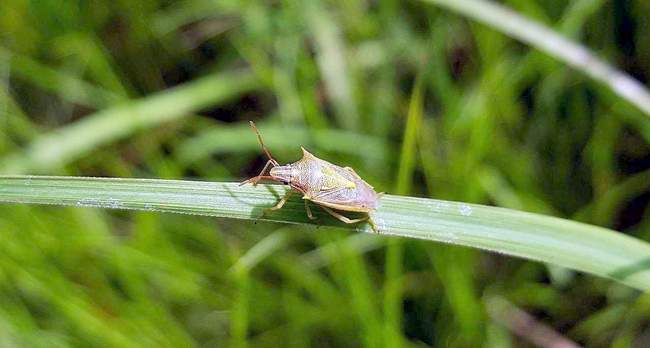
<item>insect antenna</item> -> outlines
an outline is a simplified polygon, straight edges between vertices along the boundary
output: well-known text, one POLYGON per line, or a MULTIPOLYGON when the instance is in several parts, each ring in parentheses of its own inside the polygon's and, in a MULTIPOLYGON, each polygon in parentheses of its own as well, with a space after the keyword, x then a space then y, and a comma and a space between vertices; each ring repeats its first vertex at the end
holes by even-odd
POLYGON ((269 159, 274 166, 279 166, 279 164, 272 156, 267 148, 264 143, 261 135, 254 122, 253 121, 249 121, 250 124, 253 130, 256 134, 257 136, 262 149, 269 159))

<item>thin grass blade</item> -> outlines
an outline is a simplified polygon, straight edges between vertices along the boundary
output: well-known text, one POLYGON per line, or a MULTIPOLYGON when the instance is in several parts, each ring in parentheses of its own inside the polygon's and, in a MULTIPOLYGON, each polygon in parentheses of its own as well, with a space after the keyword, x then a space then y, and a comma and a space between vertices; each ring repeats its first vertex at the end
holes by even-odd
MULTIPOLYGON (((385 195, 381 200, 379 209, 372 214, 381 234, 436 241, 472 247, 557 265, 613 279, 640 290, 650 290, 650 244, 608 229, 553 217, 488 206, 403 196, 385 195)), ((265 208, 274 205, 288 188, 281 185, 240 186, 236 183, 134 179, 32 176, 1 176, 0 181, 0 203, 47 204, 115 209, 128 209, 203 215, 236 219, 272 221, 286 223, 354 228, 360 232, 373 232, 368 225, 345 225, 314 208, 318 222, 311 222, 305 214, 303 203, 299 198, 290 199, 282 209, 259 218, 265 208)))

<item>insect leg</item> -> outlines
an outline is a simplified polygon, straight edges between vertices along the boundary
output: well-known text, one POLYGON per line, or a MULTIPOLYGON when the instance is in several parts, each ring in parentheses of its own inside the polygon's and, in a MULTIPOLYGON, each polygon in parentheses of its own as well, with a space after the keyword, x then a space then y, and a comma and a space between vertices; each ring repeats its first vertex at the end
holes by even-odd
POLYGON ((345 223, 350 224, 364 221, 368 221, 372 229, 375 233, 378 233, 377 227, 370 217, 371 216, 367 216, 362 218, 355 219, 351 219, 327 207, 323 206, 321 206, 324 210, 336 218, 345 223))
POLYGON ((274 206, 269 208, 264 209, 262 216, 267 212, 276 210, 281 209, 289 198, 293 191, 288 191, 286 195, 274 206))
POLYGON ((378 233, 379 233, 379 230, 377 229, 377 225, 375 225, 375 222, 371 220, 370 215, 369 215, 365 217, 357 219, 351 219, 348 217, 338 213, 331 209, 327 207, 321 205, 322 208, 331 215, 347 224, 352 224, 357 222, 368 221, 368 223, 372 229, 373 232, 378 233))
POLYGON ((269 166, 276 166, 279 164, 273 160, 268 160, 265 165, 261 171, 258 175, 258 176, 262 176, 265 173, 269 166))
POLYGON ((368 223, 371 227, 374 233, 379 233, 378 227, 377 226, 374 222, 370 216, 368 216, 368 220, 367 221, 368 223))
POLYGON ((313 216, 311 209, 309 208, 308 201, 306 200, 304 200, 305 208, 307 215, 310 220, 316 220, 317 218, 313 216))
POLYGON ((250 178, 240 184, 240 186, 245 184, 247 183, 251 183, 255 186, 259 180, 266 178, 269 178, 262 175, 265 173, 269 166, 276 166, 277 164, 278 163, 272 160, 268 160, 265 165, 261 171, 257 176, 250 178))
POLYGON ((351 219, 339 213, 338 213, 331 209, 327 207, 323 206, 321 206, 323 209, 336 218, 345 223, 350 224, 365 221, 369 219, 369 217, 365 217, 356 219, 351 219))
POLYGON ((257 176, 252 178, 251 178, 239 184, 239 186, 245 185, 246 184, 252 182, 255 184, 259 181, 262 180, 270 180, 277 181, 277 179, 276 179, 271 176, 257 176))

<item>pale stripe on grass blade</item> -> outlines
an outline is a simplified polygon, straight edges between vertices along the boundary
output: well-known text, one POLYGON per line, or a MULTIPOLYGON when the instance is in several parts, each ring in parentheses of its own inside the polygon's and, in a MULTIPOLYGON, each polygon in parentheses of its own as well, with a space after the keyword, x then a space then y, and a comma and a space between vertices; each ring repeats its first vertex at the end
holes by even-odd
MULTIPOLYGON (((550 263, 614 279, 640 290, 650 290, 650 247, 647 243, 608 229, 557 218, 501 208, 403 196, 386 195, 381 200, 381 207, 372 215, 382 234, 430 240, 468 246, 550 263)), ((240 186, 236 183, 229 183, 138 179, 27 176, 1 176, 0 181, 0 203, 47 204, 120 209, 130 209, 192 214, 241 219, 256 220, 264 208, 271 206, 286 193, 287 187, 279 185, 240 186)), ((287 223, 314 224, 306 217, 302 200, 297 197, 287 202, 283 209, 266 215, 263 220, 287 223)), ((353 228, 365 232, 372 232, 368 225, 344 225, 318 209, 313 209, 320 225, 353 228)))

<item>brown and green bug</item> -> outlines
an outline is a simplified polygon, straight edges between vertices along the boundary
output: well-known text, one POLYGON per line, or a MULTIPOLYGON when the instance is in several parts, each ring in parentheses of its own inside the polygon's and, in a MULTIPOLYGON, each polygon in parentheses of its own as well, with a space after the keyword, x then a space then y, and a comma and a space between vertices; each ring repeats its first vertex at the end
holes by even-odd
MULTIPOLYGON (((302 147, 303 157, 299 161, 285 165, 280 165, 271 155, 265 145, 259 131, 251 120, 250 125, 257 136, 261 146, 268 159, 260 174, 241 183, 241 185, 249 183, 255 185, 261 180, 272 180, 288 185, 294 190, 302 194, 304 200, 306 212, 309 219, 315 219, 306 201, 311 201, 319 205, 327 212, 341 221, 349 224, 367 221, 370 225, 374 232, 378 232, 377 227, 368 214, 377 208, 379 199, 383 193, 376 193, 372 186, 367 183, 350 167, 341 167, 318 158, 302 147), (365 217, 354 219, 350 219, 335 210, 342 211, 367 213, 365 217), (265 174, 268 169, 268 175, 265 174)), ((289 191, 275 206, 265 209, 265 212, 279 209, 283 207, 293 191, 289 191)))

